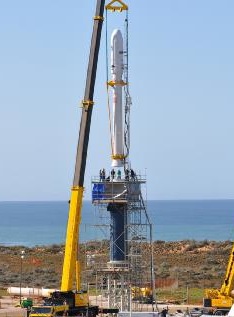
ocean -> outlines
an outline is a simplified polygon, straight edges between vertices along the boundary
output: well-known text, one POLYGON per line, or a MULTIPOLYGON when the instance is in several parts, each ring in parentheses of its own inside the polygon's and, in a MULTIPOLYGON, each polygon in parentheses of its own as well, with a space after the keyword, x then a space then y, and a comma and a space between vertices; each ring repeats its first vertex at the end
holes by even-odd
MULTIPOLYGON (((176 241, 188 239, 201 241, 206 240, 222 241, 229 240, 234 240, 234 200, 191 200, 159 201, 147 201, 147 210, 153 225, 153 240, 176 241)), ((47 245, 64 243, 65 239, 68 211, 68 203, 63 201, 43 202, 0 202, 0 245, 8 246, 19 245, 27 247, 31 247, 37 245, 47 245)), ((101 221, 100 214, 94 206, 88 201, 84 201, 82 211, 82 221, 80 233, 80 238, 81 242, 97 239, 103 239, 108 238, 104 229, 105 226, 100 226, 101 221)))

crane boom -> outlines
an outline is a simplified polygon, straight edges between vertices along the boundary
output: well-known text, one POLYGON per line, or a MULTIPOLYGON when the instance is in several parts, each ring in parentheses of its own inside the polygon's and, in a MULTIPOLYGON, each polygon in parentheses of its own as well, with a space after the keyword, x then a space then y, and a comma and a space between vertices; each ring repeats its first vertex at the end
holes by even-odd
POLYGON ((83 107, 80 125, 79 138, 78 142, 73 185, 71 192, 69 214, 65 247, 65 251, 61 285, 61 291, 69 291, 73 289, 74 272, 76 272, 76 286, 78 291, 80 288, 80 274, 78 254, 79 229, 81 217, 81 212, 84 186, 83 188, 88 145, 91 120, 93 105, 93 98, 95 81, 101 35, 105 0, 97 0, 96 11, 94 19, 93 30, 90 50, 89 61, 86 80, 86 84, 84 98, 82 102, 83 107))
POLYGON ((229 308, 233 305, 234 301, 233 295, 234 279, 234 244, 233 244, 228 263, 224 280, 222 285, 220 289, 206 289, 205 292, 206 297, 204 300, 204 306, 207 307, 228 308, 229 308))
POLYGON ((224 281, 220 290, 221 295, 230 296, 231 292, 233 291, 234 281, 234 244, 233 246, 230 255, 228 264, 224 281))

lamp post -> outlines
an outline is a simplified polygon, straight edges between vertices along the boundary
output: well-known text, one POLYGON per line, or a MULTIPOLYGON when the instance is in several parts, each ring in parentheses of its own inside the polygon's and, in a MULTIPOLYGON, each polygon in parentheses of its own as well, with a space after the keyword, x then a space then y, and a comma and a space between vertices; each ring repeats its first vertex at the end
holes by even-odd
POLYGON ((20 307, 21 305, 21 301, 22 293, 21 295, 22 280, 22 272, 23 260, 25 256, 25 252, 23 249, 20 253, 20 307))

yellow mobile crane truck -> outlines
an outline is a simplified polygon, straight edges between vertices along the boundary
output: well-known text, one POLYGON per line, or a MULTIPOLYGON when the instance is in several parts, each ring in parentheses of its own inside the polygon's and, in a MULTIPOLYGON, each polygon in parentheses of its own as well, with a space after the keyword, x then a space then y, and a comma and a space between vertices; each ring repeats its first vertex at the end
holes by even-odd
MULTIPOLYGON (((85 316, 92 317, 96 316, 99 312, 98 306, 90 306, 87 292, 81 290, 81 276, 78 247, 79 243, 79 232, 83 194, 84 175, 85 171, 88 145, 92 111, 94 102, 93 98, 95 82, 101 35, 105 0, 97 0, 96 11, 94 18, 93 30, 90 49, 89 62, 87 71, 86 84, 84 98, 82 102, 82 113, 80 125, 79 137, 75 167, 74 177, 70 200, 69 213, 66 238, 64 259, 61 284, 61 290, 51 294, 51 297, 46 299, 43 305, 37 306, 33 306, 29 315, 31 317, 37 317, 42 316, 46 317, 61 316, 85 316), (76 289, 74 292, 74 281, 76 281, 76 289)), ((112 312, 108 308, 106 312, 112 312)))
POLYGON ((233 245, 229 259, 226 272, 225 278, 221 287, 220 290, 216 289, 205 289, 204 307, 228 308, 230 308, 234 303, 234 289, 233 291, 234 283, 234 245, 233 245))

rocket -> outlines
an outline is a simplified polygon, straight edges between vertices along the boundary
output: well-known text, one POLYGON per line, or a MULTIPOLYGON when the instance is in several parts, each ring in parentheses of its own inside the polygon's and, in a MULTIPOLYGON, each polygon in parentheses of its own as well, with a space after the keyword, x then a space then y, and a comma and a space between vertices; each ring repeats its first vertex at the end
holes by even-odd
POLYGON ((124 167, 124 150, 123 127, 123 114, 122 95, 122 91, 124 83, 122 78, 123 76, 124 65, 123 58, 123 38, 120 30, 115 29, 111 36, 111 79, 113 90, 112 102, 113 108, 112 142, 112 167, 124 167))

